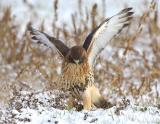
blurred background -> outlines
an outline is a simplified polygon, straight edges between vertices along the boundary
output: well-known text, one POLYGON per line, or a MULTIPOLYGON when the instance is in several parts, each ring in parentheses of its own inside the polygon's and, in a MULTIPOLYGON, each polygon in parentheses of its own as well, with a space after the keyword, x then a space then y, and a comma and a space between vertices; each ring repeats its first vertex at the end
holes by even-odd
POLYGON ((15 94, 15 93, 23 90, 32 91, 39 91, 54 90, 54 83, 61 70, 61 59, 57 52, 48 48, 45 46, 36 44, 31 41, 30 36, 26 28, 31 25, 35 28, 45 32, 58 38, 65 42, 70 47, 76 44, 82 44, 89 33, 105 19, 117 13, 126 7, 133 7, 133 11, 135 12, 133 20, 130 26, 123 31, 110 45, 106 46, 106 49, 102 52, 97 61, 95 68, 95 82, 105 96, 110 102, 115 103, 120 99, 125 98, 129 99, 133 103, 143 105, 152 105, 160 107, 160 30, 160 2, 157 0, 114 0, 114 2, 111 0, 76 0, 72 1, 60 0, 0 0, 0 107, 8 106, 10 100, 15 94))

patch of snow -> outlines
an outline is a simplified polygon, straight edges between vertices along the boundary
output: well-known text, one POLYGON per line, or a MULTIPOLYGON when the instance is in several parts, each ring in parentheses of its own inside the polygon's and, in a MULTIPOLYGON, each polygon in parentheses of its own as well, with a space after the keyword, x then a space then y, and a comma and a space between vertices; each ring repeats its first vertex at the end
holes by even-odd
POLYGON ((116 106, 111 107, 113 108, 105 109, 94 109, 90 111, 86 110, 83 110, 79 112, 74 109, 70 110, 67 110, 56 108, 52 105, 55 104, 55 99, 58 98, 58 91, 52 92, 47 91, 43 92, 34 93, 23 91, 22 90, 21 94, 17 95, 17 98, 15 98, 16 102, 14 101, 11 108, 5 111, 5 112, 1 110, 1 113, 3 113, 0 118, 0 123, 4 123, 4 122, 8 123, 10 122, 20 124, 48 124, 52 123, 59 124, 91 124, 89 123, 98 124, 127 124, 135 124, 159 123, 160 121, 160 111, 158 108, 149 106, 147 107, 143 106, 129 105, 124 108, 120 109, 116 106))

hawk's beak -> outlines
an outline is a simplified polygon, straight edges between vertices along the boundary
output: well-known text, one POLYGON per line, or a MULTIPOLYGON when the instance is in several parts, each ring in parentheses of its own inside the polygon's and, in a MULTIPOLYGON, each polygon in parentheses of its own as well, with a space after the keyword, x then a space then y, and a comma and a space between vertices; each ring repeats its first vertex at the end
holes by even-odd
POLYGON ((77 64, 79 64, 79 60, 75 60, 73 61, 77 64))

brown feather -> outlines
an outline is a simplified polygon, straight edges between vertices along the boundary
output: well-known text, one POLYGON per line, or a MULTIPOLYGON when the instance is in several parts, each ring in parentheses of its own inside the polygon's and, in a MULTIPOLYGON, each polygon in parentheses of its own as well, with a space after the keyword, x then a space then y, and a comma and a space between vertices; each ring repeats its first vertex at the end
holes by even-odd
POLYGON ((37 32, 41 33, 42 34, 47 38, 48 38, 49 41, 53 44, 54 44, 54 45, 60 54, 64 57, 66 56, 69 50, 69 49, 62 41, 57 39, 54 37, 52 37, 45 33, 37 30, 31 27, 29 27, 28 30, 29 30, 31 35, 32 35, 32 39, 35 40, 37 40, 37 43, 45 44, 44 45, 49 47, 44 41, 40 41, 37 37, 37 32))
POLYGON ((53 37, 47 36, 48 38, 55 46, 63 56, 64 58, 66 56, 69 51, 69 48, 61 41, 53 37))

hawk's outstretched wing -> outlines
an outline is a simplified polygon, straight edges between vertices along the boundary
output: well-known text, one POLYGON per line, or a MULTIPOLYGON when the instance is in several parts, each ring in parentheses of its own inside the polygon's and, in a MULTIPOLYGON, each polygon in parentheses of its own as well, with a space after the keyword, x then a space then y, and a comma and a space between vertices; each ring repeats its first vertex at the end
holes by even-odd
POLYGON ((105 47, 122 29, 128 25, 129 25, 130 21, 132 18, 133 12, 131 12, 132 8, 127 8, 125 9, 124 9, 117 14, 109 18, 104 21, 95 29, 88 35, 83 45, 83 46, 86 50, 88 55, 88 59, 90 66, 93 66, 96 58, 97 56, 105 47))
POLYGON ((69 50, 69 48, 61 41, 55 38, 50 36, 43 32, 41 32, 31 27, 29 27, 30 34, 32 35, 32 39, 36 41, 38 43, 44 44, 45 45, 51 48, 51 49, 55 49, 56 48, 59 53, 64 57, 65 57, 69 50))

